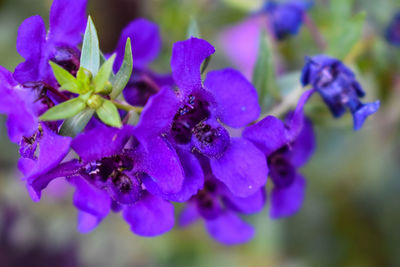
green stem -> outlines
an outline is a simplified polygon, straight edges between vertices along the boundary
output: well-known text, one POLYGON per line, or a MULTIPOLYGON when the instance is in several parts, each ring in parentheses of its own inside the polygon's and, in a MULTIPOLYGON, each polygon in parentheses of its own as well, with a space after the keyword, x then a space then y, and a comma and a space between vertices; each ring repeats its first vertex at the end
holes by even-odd
POLYGON ((130 111, 135 111, 135 112, 140 114, 143 110, 143 107, 139 107, 130 105, 126 103, 121 103, 115 100, 111 100, 112 103, 119 109, 121 109, 129 112, 130 111))

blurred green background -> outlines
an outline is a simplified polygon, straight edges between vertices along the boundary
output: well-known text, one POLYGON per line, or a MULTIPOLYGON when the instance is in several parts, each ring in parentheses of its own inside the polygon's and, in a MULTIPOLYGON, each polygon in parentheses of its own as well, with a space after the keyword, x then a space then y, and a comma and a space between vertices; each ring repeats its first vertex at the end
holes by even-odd
MULTIPOLYGON (((76 211, 71 203, 72 189, 61 181, 51 184, 40 203, 32 203, 16 169, 18 155, 17 146, 9 142, 4 125, 4 116, 0 117, 0 266, 209 266, 400 266, 400 128, 400 48, 391 47, 382 38, 385 28, 396 11, 400 11, 400 0, 356 0, 352 6, 351 14, 366 10, 367 18, 362 37, 352 49, 348 63, 354 68, 370 99, 380 98, 383 102, 380 111, 368 120, 361 132, 352 132, 350 116, 335 121, 316 95, 307 110, 315 123, 318 147, 314 156, 302 172, 308 179, 306 200, 300 212, 291 218, 273 221, 268 218, 268 205, 263 212, 247 218, 256 226, 257 234, 250 243, 232 247, 221 246, 208 237, 201 222, 188 229, 175 228, 164 236, 148 239, 134 236, 119 215, 110 215, 92 234, 82 235, 76 231, 76 211)), ((137 17, 144 17, 159 23, 163 39, 163 50, 153 67, 157 70, 167 73, 172 43, 186 38, 186 33, 191 16, 196 18, 203 38, 217 46, 217 52, 211 63, 210 69, 229 66, 229 60, 225 58, 217 42, 219 32, 225 27, 239 22, 263 2, 256 0, 112 0, 89 0, 89 11, 97 27, 103 52, 110 52, 114 49, 120 30, 131 20, 137 17)), ((14 49, 18 25, 29 16, 39 14, 47 21, 51 0, 0 0, 0 65, 12 70, 22 60, 14 49)), ((288 71, 301 70, 304 56, 319 53, 309 33, 303 26, 301 33, 278 46, 288 71)), ((330 8, 330 1, 316 1, 310 14, 322 32, 327 37, 334 27, 346 28, 347 20, 330 8)), ((347 7, 353 1, 334 0, 347 7)))

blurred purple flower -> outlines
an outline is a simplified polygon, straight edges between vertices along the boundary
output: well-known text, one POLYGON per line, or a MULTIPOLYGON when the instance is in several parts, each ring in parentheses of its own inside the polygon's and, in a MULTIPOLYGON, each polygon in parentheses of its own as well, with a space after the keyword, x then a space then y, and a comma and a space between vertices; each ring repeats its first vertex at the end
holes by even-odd
POLYGON ((26 19, 21 25, 18 32, 17 45, 17 52, 26 60, 17 66, 14 73, 14 77, 19 83, 24 84, 34 82, 39 82, 48 86, 57 87, 57 83, 53 75, 49 62, 51 60, 62 66, 75 75, 79 67, 79 61, 80 53, 76 46, 81 43, 86 23, 86 8, 87 0, 54 0, 50 13, 50 27, 47 35, 45 24, 42 18, 38 15, 26 19))
POLYGON ((307 61, 303 68, 301 80, 303 86, 310 85, 320 94, 324 101, 328 106, 335 117, 341 117, 346 111, 346 106, 353 115, 354 127, 355 130, 360 130, 367 117, 375 113, 379 109, 380 101, 378 100, 372 103, 364 104, 358 99, 365 96, 365 93, 356 79, 355 74, 339 60, 323 55, 318 55, 305 60, 307 61))
POLYGON ((295 111, 289 114, 285 123, 272 116, 268 116, 259 122, 245 129, 243 136, 254 143, 266 156, 271 178, 274 186, 271 193, 271 198, 270 217, 274 219, 292 215, 300 209, 304 200, 306 182, 302 175, 298 173, 297 169, 303 166, 310 159, 315 147, 315 136, 312 127, 311 122, 304 117, 303 110, 304 105, 313 93, 313 89, 304 93, 300 99, 297 107, 295 111))
POLYGON ((209 72, 203 86, 200 71, 200 67, 203 61, 214 52, 214 48, 206 41, 195 38, 175 43, 171 61, 172 73, 174 80, 178 87, 177 91, 165 86, 159 93, 151 97, 142 114, 136 132, 146 142, 150 143, 153 136, 162 136, 165 142, 174 149, 198 153, 210 159, 210 164, 215 177, 221 181, 237 196, 246 197, 258 191, 265 183, 268 170, 261 152, 250 142, 240 137, 231 137, 221 122, 233 128, 240 128, 257 119, 260 113, 256 90, 237 70, 229 69, 209 72))
POLYGON ((148 66, 151 62, 157 58, 161 48, 161 38, 158 25, 143 18, 140 18, 133 21, 123 29, 115 51, 117 56, 114 65, 114 71, 118 70, 122 64, 125 51, 125 45, 128 37, 132 39, 133 67, 132 77, 123 92, 123 93, 128 103, 137 106, 144 106, 150 97, 158 92, 160 87, 167 85, 173 85, 173 81, 171 75, 160 75, 151 71, 148 66))
POLYGON ((391 44, 395 46, 400 46, 400 12, 398 12, 393 18, 388 27, 386 30, 385 37, 387 41, 391 44))

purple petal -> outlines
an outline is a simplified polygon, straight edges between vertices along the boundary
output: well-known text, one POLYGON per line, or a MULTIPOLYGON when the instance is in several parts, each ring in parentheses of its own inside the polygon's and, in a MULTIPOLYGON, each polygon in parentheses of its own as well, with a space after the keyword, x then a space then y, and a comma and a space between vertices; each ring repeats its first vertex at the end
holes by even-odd
POLYGON ((102 125, 98 125, 97 127, 86 132, 79 134, 72 142, 71 146, 84 161, 88 162, 111 156, 120 153, 123 148, 128 141, 130 137, 132 132, 132 127, 126 126, 122 129, 115 128, 109 127, 102 125))
POLYGON ((79 210, 78 213, 78 223, 77 227, 79 232, 83 234, 89 233, 90 232, 95 229, 100 222, 101 222, 101 218, 99 218, 89 213, 79 210))
MULTIPOLYGON (((62 163, 57 166, 50 171, 44 174, 39 176, 34 180, 27 184, 28 188, 31 187, 30 192, 33 193, 32 197, 34 201, 39 201, 41 196, 41 191, 45 189, 51 181, 57 178, 64 177, 68 177, 76 175, 81 165, 78 160, 75 159, 68 162, 62 163)), ((24 159, 22 157, 19 163, 19 167, 22 172, 26 171, 28 169, 27 164, 34 164, 34 161, 29 159, 24 159)))
POLYGON ((218 117, 222 120, 221 121, 232 127, 241 127, 245 126, 258 118, 261 110, 258 102, 258 98, 256 90, 252 84, 239 72, 233 69, 225 69, 223 70, 209 72, 204 83, 205 89, 209 91, 214 95, 217 106, 218 117))
POLYGON ((162 194, 159 189, 156 183, 151 179, 145 179, 144 182, 146 186, 147 190, 156 195, 160 196, 165 199, 172 201, 179 202, 184 202, 190 199, 194 195, 198 192, 198 190, 202 189, 204 184, 204 175, 200 164, 195 156, 190 152, 183 150, 177 150, 179 158, 183 168, 184 174, 184 179, 182 187, 180 191, 176 193, 172 194, 162 194))
POLYGON ((143 153, 138 156, 135 169, 136 172, 141 172, 147 174, 158 187, 163 194, 173 194, 178 192, 181 190, 184 178, 184 172, 175 150, 160 136, 154 136, 141 140, 140 141, 142 145, 143 153))
POLYGON ((287 124, 289 128, 289 138, 292 140, 296 139, 298 134, 299 134, 303 127, 304 119, 304 107, 307 102, 315 91, 314 89, 310 89, 310 90, 305 91, 301 96, 298 102, 295 110, 290 116, 287 120, 287 124))
POLYGON ((246 128, 243 133, 243 137, 249 140, 255 144, 266 156, 268 156, 277 150, 285 145, 290 141, 287 135, 287 131, 285 126, 283 122, 276 118, 272 116, 268 116, 256 124, 255 124, 246 128))
POLYGON ((131 38, 134 68, 142 69, 157 57, 160 51, 161 47, 161 38, 158 25, 154 23, 142 18, 140 18, 133 21, 124 28, 121 34, 116 50, 117 56, 114 64, 115 70, 118 70, 122 63, 124 57, 126 41, 128 37, 131 38))
POLYGON ((217 179, 223 182, 233 194, 239 197, 247 197, 257 192, 261 187, 265 185, 267 179, 268 173, 267 161, 265 155, 259 150, 248 140, 241 138, 231 138, 231 144, 222 157, 218 159, 210 159, 211 166, 213 173, 217 179))
POLYGON ((185 97, 193 91, 193 90, 202 88, 202 83, 200 69, 202 62, 208 57, 215 52, 214 47, 206 41, 201 39, 193 38, 193 37, 185 41, 176 42, 173 47, 171 62, 172 73, 174 80, 185 97))
POLYGON ((270 217, 274 219, 278 219, 284 217, 290 216, 297 212, 301 207, 303 203, 305 194, 306 181, 301 175, 297 175, 296 179, 295 179, 290 187, 283 188, 273 187, 271 194, 271 198, 270 217))
POLYGON ((293 143, 289 152, 287 156, 290 160, 294 167, 299 168, 303 166, 311 157, 315 149, 316 143, 316 137, 312 125, 311 120, 305 119, 303 128, 297 138, 293 143))
POLYGON ((82 37, 86 26, 86 10, 87 0, 54 0, 51 8, 50 15, 50 27, 48 36, 48 40, 53 43, 60 45, 65 45, 73 47, 77 45, 82 41, 82 37))
POLYGON ((71 138, 69 137, 60 136, 53 132, 49 129, 42 123, 43 135, 39 142, 39 146, 40 146, 38 158, 34 167, 25 174, 25 178, 30 184, 34 183, 37 178, 42 175, 50 171, 55 167, 62 161, 69 151, 70 146, 71 142, 71 138))
POLYGON ((248 19, 241 23, 226 29, 221 35, 219 39, 222 47, 222 50, 230 60, 234 63, 236 67, 240 69, 248 79, 252 78, 253 69, 257 58, 260 32, 266 26, 266 18, 263 16, 256 16, 248 19))
POLYGON ((160 134, 164 131, 168 131, 171 126, 172 121, 174 116, 178 110, 181 104, 178 98, 171 87, 164 87, 160 92, 150 98, 144 109, 142 113, 139 121, 136 128, 135 133, 139 136, 148 136, 154 134, 160 134))
POLYGON ((262 188, 259 190, 254 194, 250 196, 245 198, 237 197, 230 192, 230 191, 226 189, 223 193, 222 192, 223 196, 224 203, 232 209, 241 212, 241 213, 250 214, 258 212, 262 210, 266 202, 266 194, 264 188, 262 188))
POLYGON ((226 245, 232 245, 244 243, 249 241, 254 235, 254 231, 253 227, 240 219, 237 215, 232 212, 227 211, 216 219, 214 220, 206 220, 206 226, 208 231, 211 236, 218 241, 226 245))
POLYGON ((47 62, 45 65, 41 64, 42 57, 46 57, 45 52, 45 46, 46 30, 45 25, 43 19, 39 16, 34 16, 27 19, 23 22, 19 28, 16 47, 18 52, 26 61, 19 64, 16 68, 14 73, 14 77, 18 82, 22 83, 41 80, 43 71, 47 68, 47 62))
POLYGON ((107 216, 110 210, 111 204, 111 199, 105 190, 99 189, 92 185, 82 177, 77 176, 69 179, 69 180, 76 188, 73 201, 75 206, 80 210, 90 214, 100 219, 101 219, 107 216))
POLYGON ((181 213, 179 217, 179 226, 182 227, 186 227, 195 222, 199 217, 199 213, 198 213, 196 205, 192 204, 194 203, 188 202, 181 212, 181 213))
POLYGON ((34 103, 35 97, 33 93, 18 86, 12 77, 11 73, 7 70, 0 66, 0 92, 1 96, 0 101, 0 113, 6 114, 8 117, 7 123, 8 133, 11 141, 16 143, 20 142, 23 136, 27 137, 32 136, 37 129, 38 125, 38 120, 36 115, 37 109, 34 103))
POLYGON ((353 114, 354 126, 354 130, 358 130, 361 129, 362 126, 367 117, 375 113, 379 110, 380 105, 380 101, 378 100, 372 103, 363 104, 361 108, 360 108, 354 113, 353 114))
POLYGON ((143 197, 142 199, 131 206, 126 206, 123 211, 123 217, 127 222, 130 226, 132 231, 136 234, 142 236, 147 236, 149 237, 159 235, 168 231, 173 228, 174 222, 174 208, 172 204, 160 198, 147 193, 143 197))

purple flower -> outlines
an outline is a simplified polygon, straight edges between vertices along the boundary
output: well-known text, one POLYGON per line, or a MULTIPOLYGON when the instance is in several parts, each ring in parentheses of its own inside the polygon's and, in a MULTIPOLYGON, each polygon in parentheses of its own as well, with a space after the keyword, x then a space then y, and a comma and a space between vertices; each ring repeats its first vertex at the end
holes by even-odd
POLYGON ((227 69, 209 72, 203 84, 201 78, 200 67, 203 61, 214 52, 214 48, 206 41, 194 37, 186 41, 177 42, 174 46, 171 63, 173 78, 179 89, 175 90, 165 86, 159 93, 151 97, 143 112, 136 131, 137 136, 149 144, 154 136, 162 137, 165 143, 178 150, 197 153, 210 159, 210 163, 213 174, 221 181, 236 195, 240 197, 247 197, 258 191, 265 183, 268 170, 262 153, 250 142, 240 137, 231 137, 224 124, 234 128, 241 128, 258 118, 260 111, 255 88, 238 72, 232 69, 227 69))
POLYGON ((177 193, 182 188, 183 174, 181 165, 174 151, 169 148, 158 138, 154 138, 151 143, 144 146, 132 135, 134 129, 130 126, 126 126, 121 129, 107 127, 100 124, 98 126, 77 136, 72 142, 71 146, 80 157, 80 161, 72 160, 61 165, 49 174, 40 178, 42 184, 58 177, 66 177, 76 188, 73 202, 79 211, 78 218, 78 229, 84 233, 93 230, 111 210, 117 212, 122 210, 122 216, 129 224, 134 233, 144 236, 153 236, 161 234, 171 229, 174 223, 173 205, 148 191, 146 187, 156 187, 160 195, 177 193), (156 155, 154 152, 161 153, 156 155))
POLYGON ((393 18, 388 27, 386 30, 385 37, 387 41, 391 44, 395 46, 400 46, 400 12, 398 12, 393 18))
POLYGON ((153 72, 147 67, 153 60, 157 58, 161 48, 161 38, 158 26, 154 23, 142 18, 133 21, 123 29, 115 52, 117 56, 114 65, 114 70, 117 71, 120 67, 123 61, 126 41, 128 37, 132 39, 133 67, 132 77, 123 92, 123 93, 128 103, 137 106, 144 106, 150 97, 158 92, 160 87, 164 85, 172 85, 173 81, 171 75, 160 75, 153 72))
POLYGON ((302 175, 298 173, 297 169, 303 166, 308 160, 314 151, 315 145, 315 137, 310 120, 304 119, 303 110, 304 105, 312 94, 312 89, 304 93, 300 99, 297 107, 295 111, 290 113, 285 123, 272 116, 268 116, 259 122, 245 129, 243 136, 254 143, 265 155, 270 171, 270 176, 274 185, 270 197, 271 202, 270 215, 271 218, 279 218, 292 215, 299 210, 303 202, 306 182, 302 175))
POLYGON ((201 158, 201 160, 205 176, 205 180, 204 187, 188 201, 186 206, 182 212, 180 218, 180 225, 184 227, 192 223, 199 218, 203 218, 205 222, 207 230, 212 237, 223 244, 232 245, 247 242, 253 237, 254 233, 253 227, 241 219, 237 214, 249 214, 259 212, 263 207, 265 203, 265 193, 263 188, 256 191, 253 195, 243 198, 235 196, 231 191, 212 174, 211 167, 207 158, 201 158))
POLYGON ((278 40, 282 40, 291 35, 297 34, 300 28, 303 23, 304 15, 307 9, 311 7, 312 3, 299 0, 293 0, 282 3, 278 3, 273 1, 269 1, 264 5, 263 11, 267 13, 271 29, 278 40))
POLYGON ((380 101, 378 100, 372 103, 363 104, 359 99, 365 95, 365 93, 355 77, 354 73, 339 60, 323 55, 318 55, 307 59, 307 62, 302 71, 301 83, 305 86, 310 84, 321 96, 330 109, 332 113, 335 117, 341 117, 346 111, 346 106, 353 115, 354 127, 355 130, 359 130, 367 117, 375 113, 379 109, 380 101))
POLYGON ((79 68, 79 61, 80 53, 76 46, 82 41, 83 34, 86 24, 86 6, 87 0, 54 0, 50 13, 50 27, 47 35, 44 20, 39 16, 34 16, 27 19, 22 23, 18 31, 17 46, 17 52, 26 60, 17 66, 14 73, 14 77, 19 83, 24 84, 36 82, 56 88, 57 84, 48 61, 53 61, 75 74, 79 68))

